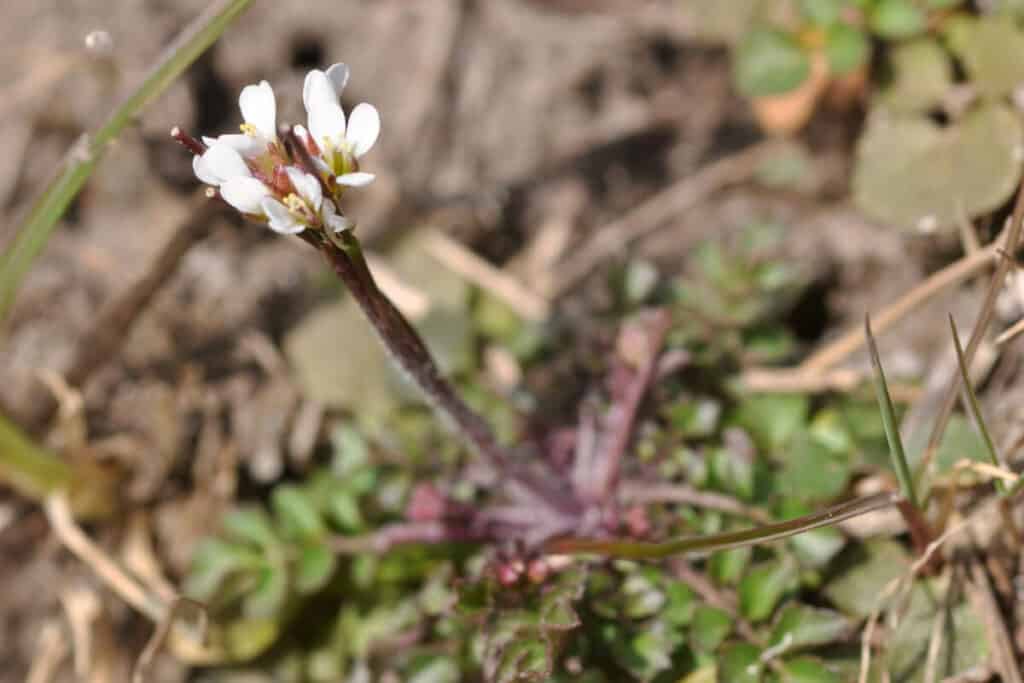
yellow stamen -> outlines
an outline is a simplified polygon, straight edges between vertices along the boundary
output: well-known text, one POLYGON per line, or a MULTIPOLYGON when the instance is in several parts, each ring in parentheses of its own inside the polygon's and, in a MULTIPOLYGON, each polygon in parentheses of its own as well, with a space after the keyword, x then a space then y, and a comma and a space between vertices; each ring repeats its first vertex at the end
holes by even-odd
POLYGON ((305 210, 305 202, 298 196, 294 193, 291 193, 284 198, 284 205, 292 212, 301 213, 305 210))
POLYGON ((255 126, 249 123, 244 123, 240 125, 240 129, 244 134, 255 137, 257 134, 257 130, 255 126))

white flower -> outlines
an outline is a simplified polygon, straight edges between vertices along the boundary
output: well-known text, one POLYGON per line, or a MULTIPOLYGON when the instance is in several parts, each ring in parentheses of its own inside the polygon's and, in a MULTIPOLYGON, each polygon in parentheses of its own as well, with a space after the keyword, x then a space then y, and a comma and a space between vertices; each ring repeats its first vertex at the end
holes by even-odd
POLYGON ((264 80, 259 83, 244 87, 239 98, 239 106, 244 122, 241 126, 242 133, 220 135, 216 138, 203 137, 204 144, 212 147, 216 143, 227 144, 249 160, 268 153, 270 145, 277 142, 276 123, 276 99, 272 88, 268 82, 264 80))
POLYGON ((330 200, 324 200, 320 182, 316 177, 293 166, 287 166, 284 170, 294 191, 286 195, 281 201, 268 195, 261 199, 261 212, 266 215, 270 229, 283 234, 296 234, 311 226, 322 223, 331 227, 331 222, 337 214, 336 208, 330 200))
POLYGON ((262 182, 253 176, 251 171, 239 152, 227 144, 215 142, 201 155, 193 156, 193 168, 196 175, 202 182, 219 187, 220 193, 224 200, 242 213, 262 216, 261 200, 265 197, 270 196, 271 192, 262 182))
POLYGON ((380 130, 379 114, 371 105, 361 104, 354 108, 347 122, 338 97, 349 77, 348 66, 337 64, 324 71, 315 70, 308 75, 304 85, 303 98, 309 117, 309 129, 295 125, 282 142, 277 135, 276 104, 273 88, 265 81, 245 87, 238 98, 243 120, 242 133, 202 138, 202 143, 175 126, 171 135, 194 153, 193 170, 201 181, 218 188, 220 196, 229 204, 248 217, 265 221, 273 231, 294 235, 308 228, 336 233, 353 228, 353 223, 343 215, 336 202, 340 187, 366 186, 375 176, 359 170, 358 159, 374 145, 380 130))
POLYGON ((306 75, 303 91, 303 100, 308 116, 308 133, 303 129, 295 131, 302 136, 313 141, 324 170, 335 176, 337 184, 348 186, 363 186, 375 179, 373 174, 359 172, 357 160, 372 148, 380 134, 380 117, 375 107, 365 103, 358 104, 352 111, 347 121, 339 100, 341 92, 348 80, 349 70, 345 64, 335 64, 325 71, 313 70, 306 75))

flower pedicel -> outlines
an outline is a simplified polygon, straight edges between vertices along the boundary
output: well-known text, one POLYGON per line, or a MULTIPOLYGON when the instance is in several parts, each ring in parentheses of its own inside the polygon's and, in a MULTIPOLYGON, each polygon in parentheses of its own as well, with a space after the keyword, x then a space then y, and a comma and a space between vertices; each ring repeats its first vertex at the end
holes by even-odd
POLYGON ((171 135, 192 152, 195 175, 228 203, 248 218, 265 223, 274 231, 284 234, 297 234, 308 229, 339 233, 351 228, 354 224, 341 213, 338 204, 345 188, 369 185, 375 175, 359 170, 359 159, 374 146, 380 132, 380 117, 375 107, 364 102, 356 106, 347 120, 340 103, 340 95, 349 77, 348 65, 336 64, 324 71, 314 70, 307 74, 302 92, 309 127, 298 125, 277 130, 276 101, 272 87, 265 81, 244 87, 238 99, 244 122, 239 133, 196 139, 175 126, 171 135))

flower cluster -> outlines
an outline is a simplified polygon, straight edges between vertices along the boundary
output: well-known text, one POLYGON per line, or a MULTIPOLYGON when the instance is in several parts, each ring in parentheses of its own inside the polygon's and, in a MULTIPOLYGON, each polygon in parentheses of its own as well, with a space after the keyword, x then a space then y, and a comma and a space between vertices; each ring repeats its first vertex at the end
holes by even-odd
POLYGON ((303 99, 308 118, 306 127, 298 125, 278 130, 276 102, 273 90, 266 81, 244 87, 240 95, 239 105, 244 122, 239 133, 196 139, 175 128, 171 135, 194 153, 193 168, 198 179, 213 187, 226 202, 248 217, 266 223, 274 232, 294 234, 310 229, 342 232, 353 225, 339 210, 338 203, 344 188, 365 186, 375 178, 373 174, 359 171, 359 159, 374 146, 380 131, 380 116, 374 106, 364 103, 355 106, 347 120, 340 103, 340 95, 349 78, 349 67, 336 63, 325 71, 313 70, 305 77, 303 99))

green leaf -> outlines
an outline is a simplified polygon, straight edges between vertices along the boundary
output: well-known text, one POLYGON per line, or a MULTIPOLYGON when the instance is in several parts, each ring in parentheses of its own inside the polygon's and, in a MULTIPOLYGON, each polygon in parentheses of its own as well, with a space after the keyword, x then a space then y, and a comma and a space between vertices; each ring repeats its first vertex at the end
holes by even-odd
POLYGON ((255 588, 247 594, 243 602, 243 612, 247 618, 268 618, 277 615, 283 607, 288 595, 288 579, 286 569, 276 564, 267 564, 256 572, 257 582, 255 588))
POLYGON ((326 531, 323 521, 311 498, 307 492, 297 486, 285 484, 275 488, 271 495, 271 502, 274 512, 283 531, 286 535, 297 540, 306 541, 312 541, 322 537, 326 531))
POLYGON ((580 625, 580 620, 574 609, 574 603, 582 597, 587 581, 587 571, 581 566, 577 566, 560 573, 555 582, 544 590, 538 608, 539 624, 542 631, 565 631, 575 628, 580 625))
POLYGON ((921 582, 912 589, 909 607, 887 644, 889 670, 893 680, 923 683, 923 671, 920 663, 926 659, 936 619, 945 618, 944 634, 939 643, 937 680, 943 680, 961 675, 981 665, 988 659, 989 647, 984 624, 967 603, 951 603, 945 587, 933 581, 927 591, 921 582))
POLYGON ((798 603, 791 603, 782 609, 774 623, 769 643, 773 650, 781 647, 785 641, 786 647, 779 652, 788 652, 828 644, 842 639, 854 629, 854 623, 849 618, 834 610, 812 607, 798 603))
POLYGON ((821 660, 809 657, 801 657, 783 662, 782 667, 782 683, 842 683, 842 680, 837 673, 828 668, 821 660))
POLYGON ((926 112, 940 105, 946 95, 954 85, 953 65, 948 54, 935 38, 924 37, 893 47, 888 57, 888 66, 891 73, 889 80, 879 94, 878 100, 891 112, 904 113, 926 112))
POLYGON ((955 55, 959 58, 967 72, 971 83, 985 96, 995 98, 1011 95, 1024 81, 1024 35, 1010 16, 990 15, 976 18, 962 17, 947 29, 947 40, 955 55))
POLYGON ((793 90, 807 79, 810 73, 810 59, 792 36, 774 29, 759 27, 750 31, 738 46, 734 62, 734 77, 741 94, 750 97, 756 97, 781 94, 793 90))
POLYGON ((711 456, 711 471, 717 487, 726 492, 748 501, 753 500, 755 493, 755 464, 748 459, 745 454, 737 453, 728 448, 723 447, 715 450, 711 456))
POLYGON ((797 587, 797 577, 794 568, 790 563, 783 561, 772 561, 754 567, 744 578, 739 587, 740 609, 742 614, 751 621, 756 622, 762 621, 770 617, 776 606, 786 594, 797 587))
POLYGON ((455 659, 445 656, 435 656, 428 659, 424 662, 418 664, 414 672, 405 679, 408 683, 458 683, 461 679, 458 663, 455 659))
POLYGON ((193 556, 191 566, 183 588, 184 595, 202 601, 208 601, 215 596, 224 580, 233 572, 250 568, 260 559, 250 551, 220 539, 212 538, 203 541, 196 550, 193 556))
POLYGON ((621 589, 624 599, 623 615, 632 619, 640 619, 652 616, 661 610, 667 599, 664 593, 656 583, 640 572, 636 572, 627 577, 623 583, 621 589))
POLYGON ((872 115, 859 142, 853 181, 854 200, 861 209, 874 218, 900 227, 932 230, 953 227, 961 217, 971 218, 998 208, 1011 196, 1019 181, 1021 166, 1015 150, 1020 149, 1024 135, 1018 115, 1003 104, 990 102, 976 107, 955 124, 944 127, 926 119, 872 115))
POLYGON ((899 543, 886 539, 875 539, 858 546, 852 546, 837 559, 838 566, 836 574, 823 588, 824 593, 832 603, 848 614, 859 617, 867 617, 878 606, 887 585, 893 580, 903 575, 910 566, 910 558, 905 548, 899 543))
POLYGON ((870 24, 873 31, 883 38, 892 39, 902 39, 911 37, 923 31, 927 24, 927 15, 910 0, 879 0, 870 15, 870 24))
POLYGON ((308 594, 320 590, 332 576, 336 565, 336 558, 329 548, 323 545, 313 545, 302 549, 297 559, 295 575, 295 588, 301 594, 308 594))
MULTIPOLYGON (((801 564, 813 568, 824 568, 842 549, 846 544, 846 538, 844 534, 834 527, 821 527, 794 536, 788 539, 788 544, 801 564)), ((779 508, 779 519, 790 519, 809 514, 810 507, 793 499, 784 499, 779 508)))
POLYGON ((721 680, 733 683, 759 683, 763 666, 760 661, 760 650, 755 646, 748 643, 736 643, 724 648, 720 658, 721 680))
POLYGON ((754 394, 743 398, 733 414, 731 422, 745 429, 761 449, 773 451, 783 448, 794 435, 804 428, 809 418, 809 402, 806 395, 796 394, 754 394))
POLYGON ((274 530, 269 516, 263 508, 256 506, 245 506, 228 512, 224 517, 222 524, 225 534, 236 540, 249 543, 264 548, 273 548, 281 544, 274 530))
POLYGON ((364 529, 366 525, 361 512, 359 502, 352 492, 344 488, 338 488, 330 493, 326 501, 327 512, 332 522, 340 529, 347 532, 356 532, 364 529))
POLYGON ((835 499, 846 490, 851 474, 845 453, 835 451, 826 447, 808 433, 804 433, 792 440, 779 477, 779 483, 781 492, 797 500, 823 502, 835 499))
POLYGON ((735 585, 739 582, 750 563, 753 552, 752 547, 746 547, 716 552, 710 556, 708 570, 711 576, 721 585, 735 585))
POLYGON ((732 618, 725 611, 706 605, 699 605, 694 613, 690 631, 691 643, 695 650, 712 653, 729 634, 733 628, 732 618))
POLYGON ((275 620, 263 618, 247 618, 231 622, 225 629, 225 645, 233 660, 243 662, 251 660, 265 652, 277 639, 280 631, 280 626, 275 620))
POLYGON ((666 592, 668 603, 661 616, 668 622, 675 626, 686 626, 692 622, 697 605, 697 601, 691 589, 681 582, 670 582, 666 587, 666 592))
POLYGON ((825 39, 825 52, 832 74, 837 75, 843 75, 851 72, 866 64, 870 56, 870 42, 867 35, 858 28, 845 24, 840 23, 829 27, 825 39))
POLYGON ((331 472, 339 478, 348 476, 367 465, 370 460, 369 448, 365 438, 361 431, 351 424, 341 424, 331 434, 331 441, 334 452, 331 462, 331 472))
POLYGON ((839 20, 841 11, 846 4, 846 0, 800 0, 799 4, 801 12, 806 19, 811 22, 823 26, 829 26, 835 23, 839 20))

